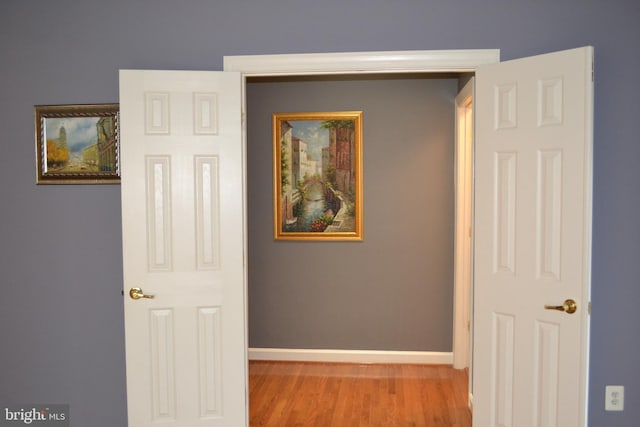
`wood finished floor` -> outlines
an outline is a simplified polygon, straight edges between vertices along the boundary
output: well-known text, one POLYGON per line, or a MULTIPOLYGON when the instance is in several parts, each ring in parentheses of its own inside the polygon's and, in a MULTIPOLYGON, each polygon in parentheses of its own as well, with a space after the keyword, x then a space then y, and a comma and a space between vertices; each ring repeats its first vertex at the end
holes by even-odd
POLYGON ((329 427, 356 426, 448 426, 471 427, 471 414, 467 406, 468 377, 465 370, 455 370, 446 365, 357 364, 293 362, 249 361, 250 425, 276 427, 301 426, 329 427))

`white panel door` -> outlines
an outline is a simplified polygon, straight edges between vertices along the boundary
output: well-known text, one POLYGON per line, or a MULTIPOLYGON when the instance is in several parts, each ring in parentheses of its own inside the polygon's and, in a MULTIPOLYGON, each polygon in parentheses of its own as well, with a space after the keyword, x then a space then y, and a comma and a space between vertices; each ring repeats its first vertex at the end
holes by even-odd
POLYGON ((202 426, 247 426, 245 310, 244 293, 243 159, 241 117, 241 82, 239 73, 219 72, 122 70, 120 74, 120 94, 123 248, 128 411, 129 427, 140 427, 156 425, 183 427, 202 426), (148 297, 135 298, 135 287, 148 297))
POLYGON ((475 240, 474 245, 474 426, 552 427, 584 426, 586 422, 587 366, 591 239, 592 74, 593 48, 580 48, 572 50, 479 67, 476 74, 475 240), (574 300, 578 309, 571 315, 569 304, 562 307, 566 300, 574 300), (558 306, 559 310, 545 309, 545 306, 558 306))

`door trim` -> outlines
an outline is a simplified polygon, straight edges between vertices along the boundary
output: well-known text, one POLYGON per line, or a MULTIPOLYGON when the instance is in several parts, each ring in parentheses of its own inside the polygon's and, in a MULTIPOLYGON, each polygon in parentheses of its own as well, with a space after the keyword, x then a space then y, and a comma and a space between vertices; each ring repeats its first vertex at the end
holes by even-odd
POLYGON ((224 56, 224 71, 236 71, 241 73, 243 77, 342 74, 433 72, 473 72, 479 65, 490 64, 500 62, 500 49, 483 49, 481 50, 448 50, 367 52, 296 54, 268 55, 224 56))
POLYGON ((455 218, 454 247, 455 251, 454 262, 454 293, 453 352, 455 356, 453 360, 453 367, 457 369, 470 368, 470 379, 472 373, 470 357, 471 351, 471 333, 472 327, 471 304, 472 264, 472 233, 473 163, 473 105, 474 77, 472 77, 459 92, 455 99, 456 117, 455 156, 454 160, 455 168, 455 218), (466 115, 471 110, 471 119, 466 115))
MULTIPOLYGON (((243 146, 244 156, 243 165, 245 172, 244 191, 246 195, 246 156, 247 148, 246 125, 246 81, 248 77, 318 75, 363 74, 388 74, 452 72, 457 73, 474 72, 478 66, 500 62, 500 49, 480 49, 478 50, 440 50, 418 51, 356 52, 297 54, 255 55, 224 56, 224 71, 233 71, 241 73, 243 124, 243 146)), ((246 197, 244 203, 244 221, 245 243, 244 254, 248 253, 246 210, 246 197)), ((244 282, 245 301, 248 295, 247 266, 245 261, 245 278, 244 282)), ((454 312, 459 308, 454 301, 454 312)), ((248 319, 246 306, 244 319, 248 319)), ((453 357, 455 360, 455 347, 453 347, 453 357)), ((248 320, 245 326, 248 335, 248 320)))

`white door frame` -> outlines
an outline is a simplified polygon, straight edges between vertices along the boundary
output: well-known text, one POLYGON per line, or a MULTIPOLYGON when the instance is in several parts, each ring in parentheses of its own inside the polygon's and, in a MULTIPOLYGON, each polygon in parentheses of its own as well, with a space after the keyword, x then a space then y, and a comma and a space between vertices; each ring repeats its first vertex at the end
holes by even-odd
MULTIPOLYGON (((335 53, 231 56, 224 56, 224 71, 241 72, 243 115, 246 115, 246 82, 249 77, 317 75, 365 74, 442 73, 440 72, 463 73, 475 72, 477 66, 500 62, 500 49, 481 49, 475 50, 394 51, 384 52, 357 52, 335 53)), ((456 353, 462 351, 456 343, 456 336, 465 335, 466 325, 458 323, 454 329, 452 361, 456 359, 456 353)), ((246 152, 247 148, 246 125, 246 117, 244 117, 243 139, 245 179, 246 188, 246 152)), ((459 305, 466 304, 468 308, 471 301, 459 301, 457 298, 454 302, 454 314, 462 309, 459 305)), ((248 292, 248 284, 245 279, 245 296, 248 292)), ((245 223, 245 237, 247 235, 247 224, 245 223)), ((247 253, 247 243, 245 238, 245 253, 247 253)), ((249 318, 245 312, 245 319, 249 318)))
POLYGON ((454 282, 453 367, 457 369, 470 368, 469 377, 472 378, 470 362, 472 321, 471 310, 472 256, 472 238, 473 174, 473 113, 474 77, 472 77, 459 92, 455 100, 456 113, 455 158, 455 193, 454 282))

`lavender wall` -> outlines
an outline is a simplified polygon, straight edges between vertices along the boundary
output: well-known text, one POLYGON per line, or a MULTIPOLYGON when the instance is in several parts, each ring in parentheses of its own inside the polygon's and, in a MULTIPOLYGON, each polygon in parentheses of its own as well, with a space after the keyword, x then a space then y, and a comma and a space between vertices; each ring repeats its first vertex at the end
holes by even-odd
POLYGON ((640 262, 640 228, 637 223, 640 146, 637 129, 637 110, 640 27, 640 3, 634 0, 597 0, 536 1, 486 0, 482 2, 407 0, 392 2, 381 0, 229 0, 225 1, 189 0, 87 1, 4 0, 0 17, 0 123, 3 159, 0 175, 0 402, 70 402, 74 426, 118 427, 126 424, 126 411, 121 286, 119 188, 114 186, 35 187, 33 104, 118 102, 118 68, 221 69, 223 55, 422 49, 500 48, 503 60, 590 44, 596 48, 593 268, 593 304, 590 377, 590 426, 633 426, 640 417, 640 371, 637 367, 640 290, 640 262), (604 384, 626 385, 626 403, 624 413, 604 413, 604 384))

